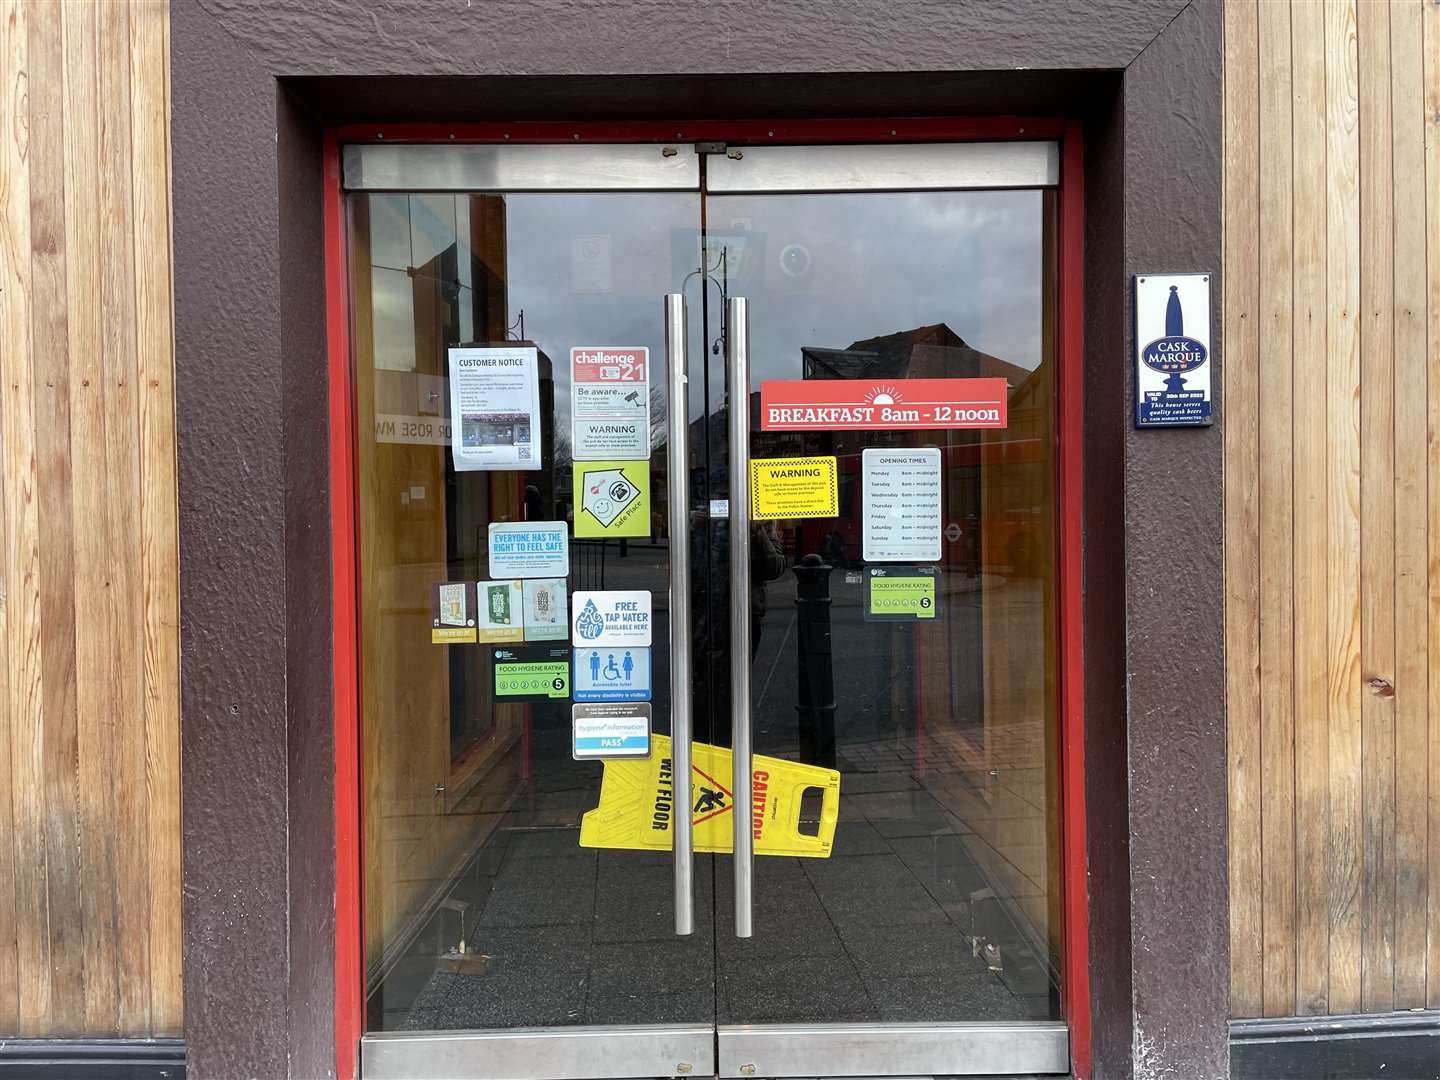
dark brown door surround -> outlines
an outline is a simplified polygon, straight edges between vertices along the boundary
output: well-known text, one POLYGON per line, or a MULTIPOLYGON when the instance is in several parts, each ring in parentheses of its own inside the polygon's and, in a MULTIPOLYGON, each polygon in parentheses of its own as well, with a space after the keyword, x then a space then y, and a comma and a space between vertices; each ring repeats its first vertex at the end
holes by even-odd
POLYGON ((182 559, 186 1030, 191 1076, 319 1076, 334 1070, 334 748, 320 135, 326 126, 365 121, 693 118, 1069 113, 1084 124, 1086 162, 1084 630, 1091 980, 1096 1076, 1132 1075, 1131 1047, 1146 1047, 1146 1068, 1208 1078, 1226 1075, 1228 988, 1220 545, 1220 427, 1179 432, 1135 432, 1125 367, 1127 274, 1139 269, 1220 265, 1220 6, 1212 0, 1069 8, 1010 0, 1004 20, 992 5, 938 9, 923 3, 830 5, 823 21, 779 5, 597 8, 546 18, 543 2, 441 10, 413 3, 378 9, 176 3, 172 16, 177 372, 182 559), (1184 665, 1151 645, 1179 621, 1190 645, 1184 665), (1180 547, 1194 554, 1182 574, 1167 553, 1180 547))

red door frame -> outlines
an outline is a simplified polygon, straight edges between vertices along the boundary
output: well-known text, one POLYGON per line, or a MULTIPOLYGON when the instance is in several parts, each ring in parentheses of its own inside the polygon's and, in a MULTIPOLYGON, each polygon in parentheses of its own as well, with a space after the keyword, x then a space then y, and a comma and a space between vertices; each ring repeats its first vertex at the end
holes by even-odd
POLYGON ((1089 996, 1087 863, 1085 846, 1084 737, 1081 557, 1083 381, 1083 158, 1079 124, 1049 118, 902 118, 898 119, 580 124, 532 122, 445 125, 432 123, 351 125, 328 130, 323 137, 323 198, 329 406, 334 647, 336 884, 335 1025, 337 1076, 356 1077, 359 1041, 364 1029, 362 834, 356 484, 347 233, 341 170, 341 147, 348 142, 457 143, 591 143, 723 141, 746 144, 807 144, 1058 140, 1061 147, 1057 268, 1058 383, 1056 429, 1059 504, 1058 649, 1064 988, 1062 1003, 1070 1032, 1072 1069, 1080 1080, 1091 1076, 1091 1005, 1089 996))

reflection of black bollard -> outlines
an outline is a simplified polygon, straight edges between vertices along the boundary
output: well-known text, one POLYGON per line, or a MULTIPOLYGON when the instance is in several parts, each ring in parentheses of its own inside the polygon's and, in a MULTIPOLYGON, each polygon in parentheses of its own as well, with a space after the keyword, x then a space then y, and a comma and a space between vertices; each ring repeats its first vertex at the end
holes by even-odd
POLYGON ((802 762, 834 768, 836 764, 834 683, 831 638, 831 603, 829 580, 833 567, 825 563, 819 555, 812 553, 804 557, 799 565, 792 568, 797 577, 797 646, 799 651, 797 704, 800 758, 802 762))

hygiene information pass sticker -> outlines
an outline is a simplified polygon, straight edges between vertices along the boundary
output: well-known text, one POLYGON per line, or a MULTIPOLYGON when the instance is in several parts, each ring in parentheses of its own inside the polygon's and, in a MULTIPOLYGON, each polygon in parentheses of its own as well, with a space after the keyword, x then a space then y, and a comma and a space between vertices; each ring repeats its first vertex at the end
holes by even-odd
POLYGON ((564 521, 554 522, 492 522, 488 527, 489 576, 494 579, 517 578, 553 578, 566 576, 569 572, 568 527, 564 521))
POLYGON ((598 703, 594 704, 577 704, 572 707, 572 728, 573 732, 572 755, 576 760, 616 758, 648 758, 651 750, 651 706, 646 703, 598 703))
POLYGON ((650 478, 649 461, 578 461, 573 468, 574 534, 578 538, 648 537, 651 533, 650 508, 650 478))
POLYGON ((432 584, 432 644, 473 644, 477 642, 476 621, 476 594, 474 584, 467 582, 441 582, 432 584))
POLYGON ((765 431, 996 428, 1007 427, 1008 388, 1005 377, 950 379, 900 379, 770 380, 761 383, 760 406, 761 430, 765 431))
POLYGON ((648 459, 651 453, 650 440, 649 357, 646 347, 591 347, 571 348, 572 408, 572 460, 648 459))
POLYGON ((494 681, 496 697, 516 701, 542 701, 568 698, 570 694, 570 651, 565 647, 524 646, 512 648, 498 648, 494 650, 494 681))
POLYGON ((873 622, 930 620, 937 617, 939 606, 939 572, 935 566, 888 566, 884 567, 865 567, 864 574, 863 620, 873 622))
POLYGON ((750 462, 751 516, 753 520, 832 518, 838 516, 837 459, 833 456, 759 459, 750 462))
POLYGON ((625 647, 649 647, 652 643, 652 600, 650 591, 631 590, 627 591, 576 591, 572 601, 572 642, 576 647, 591 646, 598 648, 625 647))
POLYGON ((578 702, 619 701, 651 701, 651 649, 643 647, 590 647, 574 649, 574 700, 578 702))
POLYGON ((477 634, 479 642, 518 642, 523 640, 524 634, 522 591, 522 583, 519 579, 507 581, 479 581, 476 586, 478 603, 477 616, 477 634))

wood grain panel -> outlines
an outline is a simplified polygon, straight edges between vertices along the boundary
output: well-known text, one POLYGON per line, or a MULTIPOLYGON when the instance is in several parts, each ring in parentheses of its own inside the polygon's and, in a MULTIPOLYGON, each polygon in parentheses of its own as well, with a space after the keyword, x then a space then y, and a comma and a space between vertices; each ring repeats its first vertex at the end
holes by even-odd
POLYGON ((1294 636, 1293 659, 1295 750, 1296 984, 1291 1013, 1320 1015, 1327 1011, 1329 948, 1327 889, 1328 734, 1327 655, 1327 547, 1326 396, 1318 390, 1326 385, 1325 180, 1323 170, 1303 167, 1305 162, 1325 159, 1325 9, 1319 4, 1296 4, 1291 10, 1292 59, 1293 263, 1294 268, 1292 382, 1294 394, 1293 487, 1294 569, 1294 636))
POLYGON ((1256 295, 1258 280, 1258 7, 1255 0, 1236 0, 1226 5, 1224 196, 1227 227, 1224 239, 1226 357, 1223 398, 1229 419, 1226 425, 1225 490, 1227 704, 1229 773, 1230 912, 1233 962, 1231 988, 1233 1007, 1246 1015, 1259 1015, 1263 1004, 1262 964, 1263 926, 1261 889, 1259 640, 1258 573, 1258 357, 1256 295))
POLYGON ((32 427, 24 418, 31 383, 25 369, 30 353, 29 270, 28 96, 26 12, 16 0, 0 0, 0 76, 5 80, 0 119, 0 253, 0 531, 3 591, 0 595, 0 689, 5 690, 0 712, 5 771, 0 774, 0 842, 0 887, 0 939, 0 1021, 17 1034, 33 1023, 36 1007, 25 997, 42 992, 36 973, 43 979, 44 1007, 48 1007, 48 985, 35 929, 35 918, 44 908, 35 902, 35 883, 43 880, 43 832, 37 828, 30 796, 17 788, 16 779, 26 780, 36 718, 31 710, 37 703, 28 693, 38 685, 38 671, 14 666, 26 653, 15 645, 39 606, 24 572, 26 507, 20 473, 32 427))
POLYGON ((1422 7, 1423 37, 1424 116, 1430 119, 1425 131, 1427 363, 1428 401, 1428 537, 1428 756, 1429 766, 1427 1006, 1440 1009, 1440 5, 1422 7))
POLYGON ((1358 59, 1354 0, 1328 0, 1325 7, 1326 55, 1326 159, 1327 217, 1326 276, 1327 540, 1328 620, 1327 651, 1329 724, 1328 909, 1330 926, 1329 1007, 1332 1012, 1358 1012, 1361 996, 1360 871, 1363 833, 1361 771, 1362 754, 1359 577, 1360 507, 1359 215, 1358 59))
POLYGON ((1259 4, 1258 33, 1251 30, 1252 4, 1230 0, 1226 14, 1226 601, 1232 899, 1232 1008, 1236 1015, 1336 1014, 1440 1004, 1440 678, 1440 431, 1440 58, 1440 13, 1423 0, 1276 0, 1259 4), (1258 113, 1258 154, 1247 154, 1245 117, 1258 113), (1258 221, 1242 198, 1259 177, 1258 221), (1253 777, 1257 699, 1262 780, 1253 777), (1257 870, 1261 881, 1261 924, 1251 916, 1257 870), (1251 309, 1262 317, 1256 346, 1245 321, 1251 309), (1258 237, 1258 259, 1243 258, 1251 237, 1258 237))
POLYGON ((44 703, 43 748, 44 802, 47 809, 47 928, 51 961, 52 1005, 49 1022, 64 1031, 83 1027, 84 1009, 80 857, 77 835, 74 564, 69 441, 69 364, 65 246, 64 65, 61 14, 58 2, 36 3, 28 27, 30 87, 31 275, 32 406, 36 431, 35 453, 37 521, 42 542, 39 548, 42 692, 44 703))
POLYGON ((82 525, 74 534, 76 625, 85 625, 89 647, 76 650, 80 821, 84 878, 93 885, 82 891, 86 964, 86 1030, 115 1030, 118 1020, 116 945, 112 931, 116 918, 115 789, 108 779, 114 750, 114 732, 109 709, 109 657, 112 651, 109 619, 95 615, 108 586, 108 481, 105 448, 100 306, 92 302, 100 293, 99 234, 99 119, 97 93, 99 40, 96 7, 69 3, 63 9, 65 46, 66 190, 68 309, 72 376, 70 385, 72 494, 72 512, 82 525))
POLYGON ((1362 697, 1363 779, 1362 938, 1362 1005, 1368 1012, 1391 1009, 1394 995, 1394 719, 1395 715, 1394 560, 1393 235, 1389 17, 1387 3, 1358 4, 1361 266, 1361 649, 1365 693, 1362 697))
POLYGON ((48 928, 48 837, 45 783, 43 674, 35 430, 33 394, 34 364, 31 336, 31 184, 29 174, 29 51, 27 38, 30 12, 12 7, 1 21, 9 27, 5 71, 17 74, 6 131, 6 239, 5 243, 7 304, 3 385, 3 483, 6 495, 6 643, 12 759, 10 779, 14 821, 17 977, 19 1004, 17 1035, 44 1032, 52 1009, 51 961, 48 928))
POLYGON ((174 681, 178 666, 178 528, 176 499, 174 386, 172 354, 171 255, 169 200, 169 78, 168 5, 157 0, 139 0, 130 9, 131 134, 132 160, 164 167, 134 168, 132 194, 136 257, 135 298, 138 357, 140 526, 140 588, 143 601, 139 630, 143 663, 141 690, 144 716, 146 848, 148 855, 148 950, 151 1027, 177 1031, 181 1023, 181 909, 173 900, 181 889, 180 809, 174 779, 179 776, 179 703, 174 681))
POLYGON ((1259 428, 1259 554, 1261 751, 1263 954, 1264 1013, 1273 1016, 1291 1013, 1295 996, 1294 717, 1293 651, 1294 647, 1293 418, 1292 328, 1293 311, 1293 205, 1290 5, 1279 3, 1259 4, 1259 49, 1270 65, 1259 87, 1259 413, 1264 419, 1259 428))
POLYGON ((89 4, 39 0, 5 0, 0 10, 4 161, 0 168, 0 517, 0 651, 0 1035, 49 1037, 178 1035, 181 1031, 177 607, 168 124, 168 7, 162 2, 89 4))
POLYGON ((1423 54, 1420 0, 1392 0, 1390 11, 1393 192, 1394 562, 1395 723, 1394 960, 1394 1007, 1423 1007, 1426 995, 1427 911, 1428 749, 1426 445, 1425 235, 1423 54))

